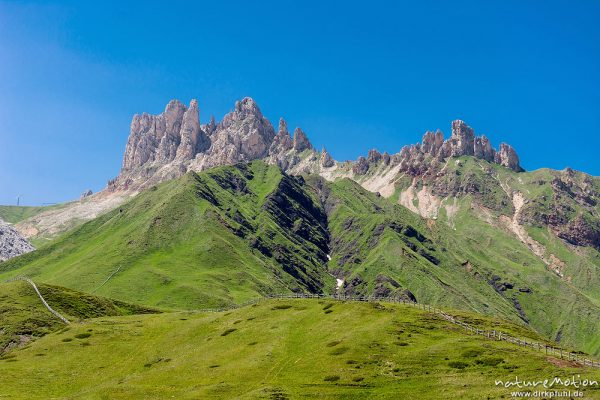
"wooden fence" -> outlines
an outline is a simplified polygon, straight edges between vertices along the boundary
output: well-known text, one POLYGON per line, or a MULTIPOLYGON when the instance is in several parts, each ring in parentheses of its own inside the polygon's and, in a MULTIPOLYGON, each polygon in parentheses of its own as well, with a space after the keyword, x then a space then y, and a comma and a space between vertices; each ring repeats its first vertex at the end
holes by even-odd
MULTIPOLYGON (((561 348, 533 341, 529 341, 513 337, 501 331, 480 329, 461 321, 437 307, 416 302, 390 297, 366 296, 329 295, 321 294, 309 294, 296 293, 292 294, 275 294, 267 295, 261 298, 252 299, 246 302, 229 307, 195 310, 198 312, 221 312, 256 304, 263 300, 270 299, 327 299, 341 301, 370 302, 382 302, 402 304, 441 316, 444 320, 464 328, 465 333, 470 333, 482 336, 491 340, 500 340, 539 351, 548 355, 558 357, 581 365, 600 368, 600 362, 586 357, 579 353, 571 352, 561 348)), ((53 314, 60 319, 66 324, 70 324, 68 320, 50 307, 39 291, 34 282, 29 278, 22 276, 18 276, 6 281, 9 282, 19 280, 25 281, 31 285, 46 308, 53 314)))
POLYGON ((580 353, 570 352, 562 348, 548 345, 543 343, 516 338, 500 331, 480 329, 479 328, 468 324, 456 318, 437 307, 416 302, 398 299, 391 297, 365 296, 329 295, 321 294, 306 294, 296 293, 294 294, 279 294, 267 295, 261 298, 253 299, 244 303, 230 307, 198 310, 204 312, 220 312, 242 307, 258 303, 262 300, 269 299, 326 299, 342 301, 371 302, 384 302, 402 304, 431 313, 438 315, 447 321, 463 328, 465 333, 479 335, 491 340, 500 340, 524 347, 539 351, 547 355, 570 361, 581 365, 600 368, 600 361, 595 360, 585 357, 580 353))

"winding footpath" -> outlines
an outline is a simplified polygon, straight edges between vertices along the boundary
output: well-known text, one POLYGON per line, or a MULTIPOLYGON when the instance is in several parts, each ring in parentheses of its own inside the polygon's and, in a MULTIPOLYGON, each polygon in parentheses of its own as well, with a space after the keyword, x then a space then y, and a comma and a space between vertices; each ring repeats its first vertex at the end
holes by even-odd
POLYGON ((7 283, 19 280, 24 281, 30 284, 33 288, 37 294, 44 306, 54 315, 61 320, 66 324, 70 324, 70 321, 52 308, 46 301, 41 294, 35 283, 29 278, 22 276, 17 276, 6 281, 7 283))

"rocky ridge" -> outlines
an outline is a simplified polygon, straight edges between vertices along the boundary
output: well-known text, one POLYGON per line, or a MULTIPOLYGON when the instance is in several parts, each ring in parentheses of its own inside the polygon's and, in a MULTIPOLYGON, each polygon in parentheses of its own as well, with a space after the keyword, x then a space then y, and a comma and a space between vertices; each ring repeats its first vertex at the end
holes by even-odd
MULTIPOLYGON (((109 182, 109 190, 138 189, 179 176, 190 170, 198 172, 211 167, 261 159, 278 166, 290 173, 321 173, 328 169, 336 170, 339 165, 325 149, 318 153, 302 129, 296 128, 291 136, 284 118, 280 119, 277 132, 263 115, 255 101, 248 97, 236 103, 234 108, 217 124, 213 116, 208 124, 201 125, 197 100, 191 100, 189 107, 176 100, 169 101, 164 112, 158 115, 142 114, 133 116, 121 171, 118 177, 109 182)), ((452 136, 445 141, 441 131, 425 133, 422 143, 405 147, 397 154, 380 153, 374 149, 369 151, 368 156, 349 163, 352 175, 364 175, 373 165, 381 162, 390 167, 399 166, 398 172, 407 173, 414 176, 422 174, 433 164, 443 163, 447 158, 468 155, 501 165, 516 171, 522 171, 516 151, 509 145, 502 143, 498 151, 493 148, 486 136, 475 136, 473 129, 460 120, 452 122, 452 136)), ((337 175, 344 175, 347 171, 340 171, 337 175)))
POLYGON ((28 252, 35 250, 35 248, 10 225, 0 219, 0 262, 1 262, 28 252))

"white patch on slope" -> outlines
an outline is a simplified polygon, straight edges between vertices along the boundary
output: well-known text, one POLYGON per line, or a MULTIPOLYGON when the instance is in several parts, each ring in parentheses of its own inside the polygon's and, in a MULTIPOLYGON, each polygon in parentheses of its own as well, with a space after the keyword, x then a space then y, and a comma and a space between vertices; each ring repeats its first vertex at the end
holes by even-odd
POLYGON ((564 275, 563 271, 565 266, 564 262, 559 259, 553 253, 546 257, 546 248, 540 243, 531 237, 529 235, 523 225, 519 221, 522 210, 527 201, 523 195, 523 194, 517 191, 511 193, 507 185, 500 184, 509 197, 511 197, 515 211, 512 218, 510 219, 504 216, 500 216, 500 221, 504 223, 517 237, 517 238, 529 248, 531 252, 543 261, 547 265, 550 270, 554 272, 562 278, 564 275))
POLYGON ((436 196, 430 192, 427 186, 423 186, 421 190, 417 192, 414 186, 411 186, 400 193, 399 199, 399 203, 414 212, 425 218, 437 219, 442 202, 442 199, 436 196))
POLYGON ((66 204, 62 207, 46 211, 20 222, 15 225, 15 229, 21 233, 25 238, 38 237, 51 237, 67 230, 77 225, 97 217, 119 206, 135 194, 122 192, 114 193, 102 192, 79 201, 75 201, 66 204))

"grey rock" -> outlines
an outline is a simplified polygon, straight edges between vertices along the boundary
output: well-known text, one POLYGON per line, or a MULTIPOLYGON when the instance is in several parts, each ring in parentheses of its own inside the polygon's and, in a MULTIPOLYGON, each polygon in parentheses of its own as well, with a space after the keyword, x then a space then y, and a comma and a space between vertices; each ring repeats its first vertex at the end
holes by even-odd
POLYGON ((452 122, 452 134, 450 140, 450 155, 453 156, 474 155, 474 130, 461 120, 456 120, 452 122))
POLYGON ((515 171, 519 172, 523 170, 520 165, 519 157, 513 147, 505 143, 501 143, 499 152, 496 153, 494 161, 498 164, 502 165, 515 171))
POLYGON ((35 250, 35 248, 10 225, 0 219, 0 262, 1 262, 28 252, 35 250))
POLYGON ((367 158, 368 163, 376 163, 382 160, 382 155, 376 149, 373 149, 369 150, 367 158))
POLYGON ((320 162, 321 166, 325 168, 327 168, 331 167, 335 165, 335 162, 331 155, 328 153, 325 147, 324 146, 321 153, 320 162))
POLYGON ((353 164, 352 171, 357 175, 363 175, 367 172, 369 168, 369 164, 366 158, 362 156, 360 156, 354 165, 353 164))
POLYGON ((313 147, 305 133, 303 132, 301 128, 297 128, 294 130, 293 145, 293 149, 298 152, 301 152, 307 149, 313 149, 313 147))
POLYGON ((85 191, 80 195, 80 200, 82 200, 88 197, 93 195, 93 191, 90 189, 89 189, 85 191))

